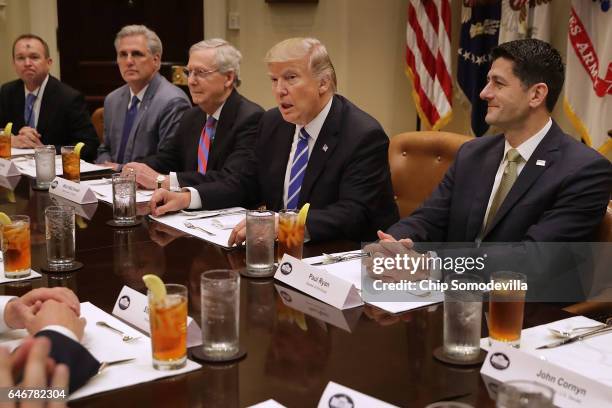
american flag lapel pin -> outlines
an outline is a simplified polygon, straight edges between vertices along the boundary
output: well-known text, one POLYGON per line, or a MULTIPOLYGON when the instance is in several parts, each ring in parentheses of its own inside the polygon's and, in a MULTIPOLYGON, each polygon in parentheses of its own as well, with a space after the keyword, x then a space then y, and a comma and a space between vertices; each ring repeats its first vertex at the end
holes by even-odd
POLYGON ((327 144, 324 144, 324 146, 322 148, 323 151, 326 152, 327 152, 328 148, 327 144))
POLYGON ((541 167, 545 166, 546 162, 545 160, 537 160, 536 163, 537 166, 543 166, 541 167))

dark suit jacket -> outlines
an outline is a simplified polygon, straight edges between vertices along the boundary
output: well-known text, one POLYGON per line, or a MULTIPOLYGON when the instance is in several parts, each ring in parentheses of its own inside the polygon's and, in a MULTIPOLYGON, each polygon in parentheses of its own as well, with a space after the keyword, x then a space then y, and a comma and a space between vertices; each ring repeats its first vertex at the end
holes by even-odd
POLYGON ((61 363, 67 365, 70 371, 69 392, 72 393, 86 383, 90 378, 96 374, 100 366, 100 362, 95 359, 88 350, 79 343, 69 338, 58 332, 51 330, 44 330, 37 333, 35 337, 43 336, 48 338, 52 343, 50 357, 54 359, 57 364, 61 363))
MULTIPOLYGON (((547 242, 576 242, 592 240, 597 226, 601 223, 612 189, 612 164, 594 150, 565 135, 554 121, 552 127, 535 150, 499 209, 487 234, 483 237, 483 241, 498 242, 517 242, 524 241, 547 242)), ((439 185, 421 207, 408 217, 389 228, 388 232, 396 238, 410 238, 416 241, 443 242, 474 242, 481 228, 497 170, 502 159, 504 147, 504 135, 482 137, 466 143, 459 150, 454 162, 439 185)))
MULTIPOLYGON (((376 229, 385 229, 399 218, 397 206, 394 201, 388 162, 388 137, 377 121, 340 95, 335 95, 330 110, 310 155, 301 189, 298 208, 307 202, 311 205, 306 225, 312 241, 344 239, 359 241, 376 239, 376 229)), ((283 208, 283 191, 286 168, 296 126, 283 120, 277 107, 265 113, 260 123, 256 150, 257 166, 257 177, 250 183, 258 189, 252 194, 259 204, 264 203, 268 209, 277 211, 283 208)))
POLYGON ((157 171, 166 174, 172 171, 176 172, 180 186, 195 186, 201 196, 203 207, 208 209, 241 205, 247 199, 240 186, 239 174, 245 166, 254 167, 254 156, 255 138, 259 121, 263 113, 263 109, 234 90, 227 99, 222 109, 216 126, 215 137, 210 150, 206 175, 197 172, 197 151, 201 133, 206 121, 206 113, 198 107, 192 108, 184 113, 176 133, 157 153, 141 161, 157 171))
MULTIPOLYGON (((99 142, 86 107, 83 95, 79 92, 50 75, 42 97, 39 117, 36 130, 42 135, 41 143, 55 145, 59 152, 59 148, 64 145, 74 145, 80 141, 85 144, 80 154, 84 160, 91 161, 95 159, 99 142)), ((13 122, 13 133, 17 133, 25 125, 24 110, 25 103, 24 84, 22 80, 16 80, 5 84, 0 89, 0 126, 4 126, 8 122, 13 122)))

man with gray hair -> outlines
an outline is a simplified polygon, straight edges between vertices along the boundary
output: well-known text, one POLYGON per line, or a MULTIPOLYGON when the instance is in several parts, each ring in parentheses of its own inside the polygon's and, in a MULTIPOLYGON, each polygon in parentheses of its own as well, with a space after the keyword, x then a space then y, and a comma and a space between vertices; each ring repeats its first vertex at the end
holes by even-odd
POLYGON ((161 211, 203 207, 209 209, 240 205, 246 200, 245 191, 240 185, 240 175, 244 168, 254 168, 254 150, 257 127, 263 112, 261 107, 239 94, 236 88, 240 83, 240 63, 242 56, 238 50, 223 39, 210 39, 195 44, 190 48, 188 65, 185 71, 191 96, 196 106, 185 112, 173 139, 156 154, 143 159, 141 163, 129 163, 125 166, 136 171, 137 182, 146 188, 158 188, 151 201, 157 204, 169 204, 161 211), (170 192, 184 186, 197 186, 182 192, 170 192))
POLYGON ((143 25, 129 25, 122 28, 118 33, 115 40, 115 46, 120 74, 127 84, 110 93, 104 100, 104 141, 99 149, 97 162, 117 170, 125 163, 154 154, 167 142, 175 132, 183 112, 191 106, 189 100, 183 91, 170 83, 159 74, 162 54, 162 44, 156 33, 143 25))

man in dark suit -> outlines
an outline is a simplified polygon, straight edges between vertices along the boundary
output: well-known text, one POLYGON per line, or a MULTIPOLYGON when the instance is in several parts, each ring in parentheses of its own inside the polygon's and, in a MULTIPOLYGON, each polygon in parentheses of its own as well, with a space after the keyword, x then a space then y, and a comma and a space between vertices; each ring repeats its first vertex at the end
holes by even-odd
POLYGON ((99 142, 85 105, 84 98, 82 94, 61 82, 49 74, 52 61, 47 43, 40 37, 30 34, 25 34, 18 37, 13 44, 13 64, 19 79, 4 84, 0 89, 0 126, 4 126, 8 122, 13 122, 13 128, 19 132, 12 138, 12 147, 31 148, 46 144, 54 144, 58 150, 62 145, 74 145, 80 141, 85 144, 81 152, 82 159, 94 161, 99 142))
MULTIPOLYGON (((604 216, 612 188, 612 164, 600 154, 563 133, 550 116, 563 86, 564 70, 560 54, 547 43, 533 39, 503 43, 492 51, 493 60, 487 83, 479 96, 488 102, 486 122, 503 130, 504 134, 478 138, 463 145, 442 181, 420 208, 388 229, 387 233, 379 232, 380 243, 371 245, 368 250, 393 257, 397 251, 414 255, 412 248, 416 242, 471 242, 474 249, 462 253, 474 256, 488 255, 487 263, 496 268, 514 268, 526 273, 530 279, 536 277, 544 288, 554 282, 558 290, 551 296, 556 299, 569 293, 575 295, 581 291, 579 280, 584 278, 573 252, 584 259, 585 249, 572 244, 594 240, 596 229, 604 216), (560 274, 567 272, 563 284, 558 283, 560 274), (401 245, 386 245, 400 239, 401 245), (560 243, 564 244, 544 245, 540 243, 560 243)), ((387 276, 394 279, 410 279, 409 274, 391 270, 387 276)))
POLYGON ((125 168, 135 170, 138 184, 150 189, 161 187, 165 190, 158 192, 156 198, 165 200, 177 195, 166 190, 176 191, 180 187, 200 185, 197 190, 191 190, 187 203, 194 207, 215 208, 241 204, 245 199, 238 177, 242 167, 253 166, 253 153, 257 128, 263 109, 238 93, 241 53, 224 39, 209 39, 193 45, 190 50, 187 70, 188 84, 193 101, 197 106, 185 112, 175 135, 154 155, 144 158, 141 163, 134 162, 126 164, 125 168))
MULTIPOLYGON (((245 184, 250 189, 254 204, 263 204, 269 209, 276 211, 284 208, 296 209, 310 202, 310 209, 306 223, 307 234, 312 241, 343 239, 358 241, 374 239, 377 229, 386 228, 398 219, 398 210, 393 198, 388 161, 388 138, 378 122, 342 96, 336 94, 336 78, 334 68, 323 44, 313 38, 292 38, 276 44, 267 54, 266 61, 278 107, 265 113, 260 124, 256 149, 257 167, 245 184)), ((229 244, 236 244, 245 240, 245 226, 242 222, 234 229, 229 244)))
MULTIPOLYGON (((7 296, 0 296, 0 332, 15 329, 27 329, 29 333, 37 337, 47 338, 50 342, 47 352, 55 363, 65 365, 70 371, 69 391, 72 392, 87 382, 99 370, 100 364, 80 342, 83 336, 85 324, 85 319, 79 318, 80 308, 79 300, 73 292, 65 288, 39 288, 31 291, 18 298, 7 296)), ((18 349, 12 360, 25 360, 26 355, 29 351, 30 341, 26 339, 24 349, 18 349)))

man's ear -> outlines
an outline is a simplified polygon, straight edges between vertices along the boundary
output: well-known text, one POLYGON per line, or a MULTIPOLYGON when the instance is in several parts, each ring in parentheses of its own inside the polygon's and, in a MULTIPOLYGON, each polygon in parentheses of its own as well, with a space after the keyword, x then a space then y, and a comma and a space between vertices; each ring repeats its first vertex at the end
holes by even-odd
POLYGON ((323 75, 319 80, 319 94, 322 95, 328 92, 331 86, 331 78, 327 75, 323 75))
POLYGON ((233 71, 229 71, 223 74, 224 76, 225 74, 225 79, 224 84, 225 88, 229 88, 232 87, 235 79, 236 73, 233 71))
POLYGON ((530 107, 535 108, 539 107, 541 105, 545 105, 546 101, 546 98, 548 94, 548 86, 544 83, 538 83, 533 85, 530 89, 528 94, 529 102, 530 107))

